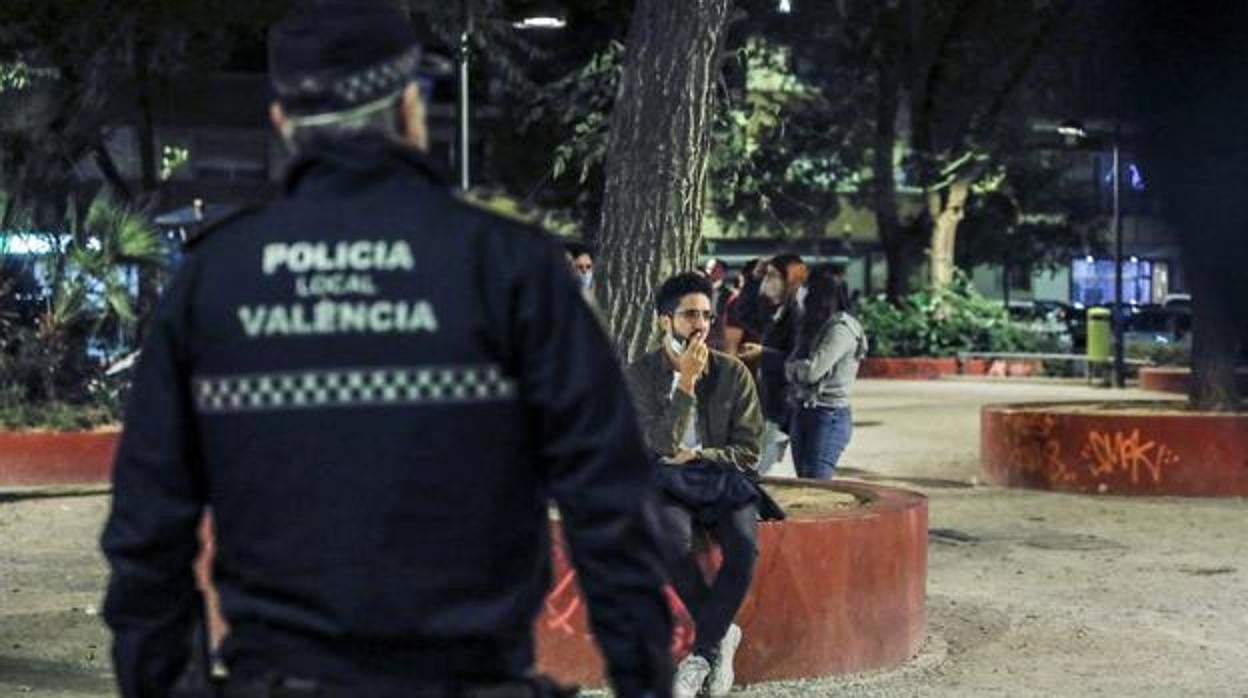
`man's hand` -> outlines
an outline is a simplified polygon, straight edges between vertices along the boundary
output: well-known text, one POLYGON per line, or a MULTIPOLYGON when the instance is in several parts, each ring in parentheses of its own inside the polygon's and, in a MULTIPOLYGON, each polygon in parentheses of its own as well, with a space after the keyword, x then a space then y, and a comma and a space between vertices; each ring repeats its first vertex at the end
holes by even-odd
POLYGON ((675 465, 685 465, 702 457, 698 451, 689 449, 682 448, 673 456, 662 459, 664 463, 675 465))
POLYGON ((705 369, 709 360, 709 350, 705 343, 705 339, 701 332, 697 332, 690 337, 688 345, 678 359, 679 379, 678 386, 687 393, 694 394, 697 383, 705 369))
POLYGON ((756 343, 751 343, 747 342, 742 345, 737 357, 747 364, 757 360, 762 356, 763 347, 756 343))

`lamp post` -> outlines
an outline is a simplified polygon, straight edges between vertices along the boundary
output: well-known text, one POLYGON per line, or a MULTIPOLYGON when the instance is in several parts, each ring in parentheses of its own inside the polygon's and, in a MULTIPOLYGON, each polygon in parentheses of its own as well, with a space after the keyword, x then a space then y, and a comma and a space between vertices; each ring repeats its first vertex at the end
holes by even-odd
MULTIPOLYGON (((470 100, 472 50, 472 37, 475 30, 475 18, 472 10, 473 0, 463 0, 464 13, 458 51, 458 120, 459 182, 461 189, 467 191, 471 186, 471 123, 470 100)), ((521 18, 510 22, 513 27, 519 30, 544 30, 561 29, 566 26, 566 20, 557 8, 542 7, 521 18)))
MULTIPOLYGON (((1114 239, 1114 294, 1112 331, 1114 336, 1113 373, 1113 385, 1118 388, 1125 388, 1126 382, 1124 334, 1125 330, 1123 257, 1124 253, 1122 221, 1121 188, 1122 184, 1121 161, 1121 128, 1116 123, 1113 130, 1107 137, 1112 157, 1112 232, 1114 239)), ((1056 130, 1071 144, 1090 141, 1089 134, 1079 121, 1070 120, 1059 124, 1056 130)), ((1103 145, 1106 137, 1102 136, 1093 146, 1103 145)))

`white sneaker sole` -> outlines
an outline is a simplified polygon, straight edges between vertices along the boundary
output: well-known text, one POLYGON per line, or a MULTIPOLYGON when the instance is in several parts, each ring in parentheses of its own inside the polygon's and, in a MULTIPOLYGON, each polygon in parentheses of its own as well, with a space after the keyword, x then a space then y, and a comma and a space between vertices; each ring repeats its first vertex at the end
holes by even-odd
POLYGON ((716 676, 713 668, 710 676, 708 694, 711 698, 722 698, 730 693, 735 680, 735 673, 734 668, 735 654, 741 643, 743 634, 739 626, 732 624, 721 642, 719 662, 723 668, 721 675, 716 676))

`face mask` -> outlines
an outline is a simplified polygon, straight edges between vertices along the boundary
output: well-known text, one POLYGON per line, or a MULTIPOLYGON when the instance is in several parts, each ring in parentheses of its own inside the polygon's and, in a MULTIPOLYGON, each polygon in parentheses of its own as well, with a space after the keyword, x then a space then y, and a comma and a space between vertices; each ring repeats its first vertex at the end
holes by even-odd
POLYGON ((590 271, 580 273, 580 282, 582 290, 588 291, 592 288, 593 276, 593 272, 590 271))
POLYGON ((680 338, 674 333, 674 328, 669 331, 668 340, 668 347, 676 354, 683 354, 689 343, 689 338, 680 338))

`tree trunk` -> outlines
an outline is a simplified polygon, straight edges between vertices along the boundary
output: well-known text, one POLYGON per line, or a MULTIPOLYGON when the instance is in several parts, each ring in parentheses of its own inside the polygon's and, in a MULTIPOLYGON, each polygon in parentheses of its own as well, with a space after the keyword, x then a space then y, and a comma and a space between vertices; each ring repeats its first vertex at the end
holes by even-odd
POLYGON ((933 221, 930 246, 930 283, 935 288, 940 288, 952 283, 955 267, 955 252, 957 228, 965 216, 965 208, 970 189, 970 181, 965 179, 957 179, 950 186, 947 196, 942 196, 940 192, 931 192, 928 196, 929 210, 933 221))
POLYGON ((900 76, 895 51, 886 51, 877 64, 879 91, 876 97, 875 129, 872 148, 873 194, 872 206, 887 265, 886 292, 889 299, 895 302, 907 293, 912 260, 908 258, 909 250, 904 239, 904 231, 900 221, 894 160, 897 137, 897 120, 900 103, 900 76))
POLYGON ((99 168, 104 179, 110 186, 122 204, 130 204, 132 200, 132 194, 107 147, 103 142, 98 142, 91 149, 96 163, 99 168))
POLYGON ((705 180, 710 144, 719 51, 725 32, 732 0, 638 0, 634 7, 620 89, 611 118, 601 227, 598 236, 603 302, 620 357, 631 362, 649 347, 655 331, 652 292, 668 275, 694 269, 703 219, 705 180))
POLYGON ((1231 411, 1238 408, 1238 397, 1235 371, 1238 360, 1238 345, 1242 328, 1237 322, 1234 305, 1229 292, 1235 287, 1232 279, 1220 279, 1216 270, 1206 265, 1190 265, 1197 273, 1191 275, 1192 297, 1192 378, 1189 395, 1192 406, 1197 410, 1231 411))
POLYGON ((134 44, 134 69, 139 121, 137 137, 138 142, 141 168, 141 186, 145 196, 151 196, 156 192, 158 185, 156 143, 151 91, 152 87, 152 79, 148 63, 150 54, 149 48, 144 39, 136 38, 134 44))
POLYGON ((909 247, 903 238, 904 232, 899 226, 893 233, 885 233, 884 228, 880 228, 881 240, 886 263, 886 297, 891 301, 898 301, 910 292, 909 280, 914 264, 909 247))
MULTIPOLYGON (((152 99, 153 78, 150 68, 151 47, 144 38, 138 37, 134 45, 134 65, 139 122, 138 130, 141 170, 141 194, 138 200, 141 206, 161 206, 165 203, 160 200, 160 181, 158 175, 158 158, 152 99)), ((142 342, 158 299, 158 269, 152 265, 141 265, 139 269, 139 285, 136 303, 136 314, 138 318, 135 329, 137 347, 142 342)))

